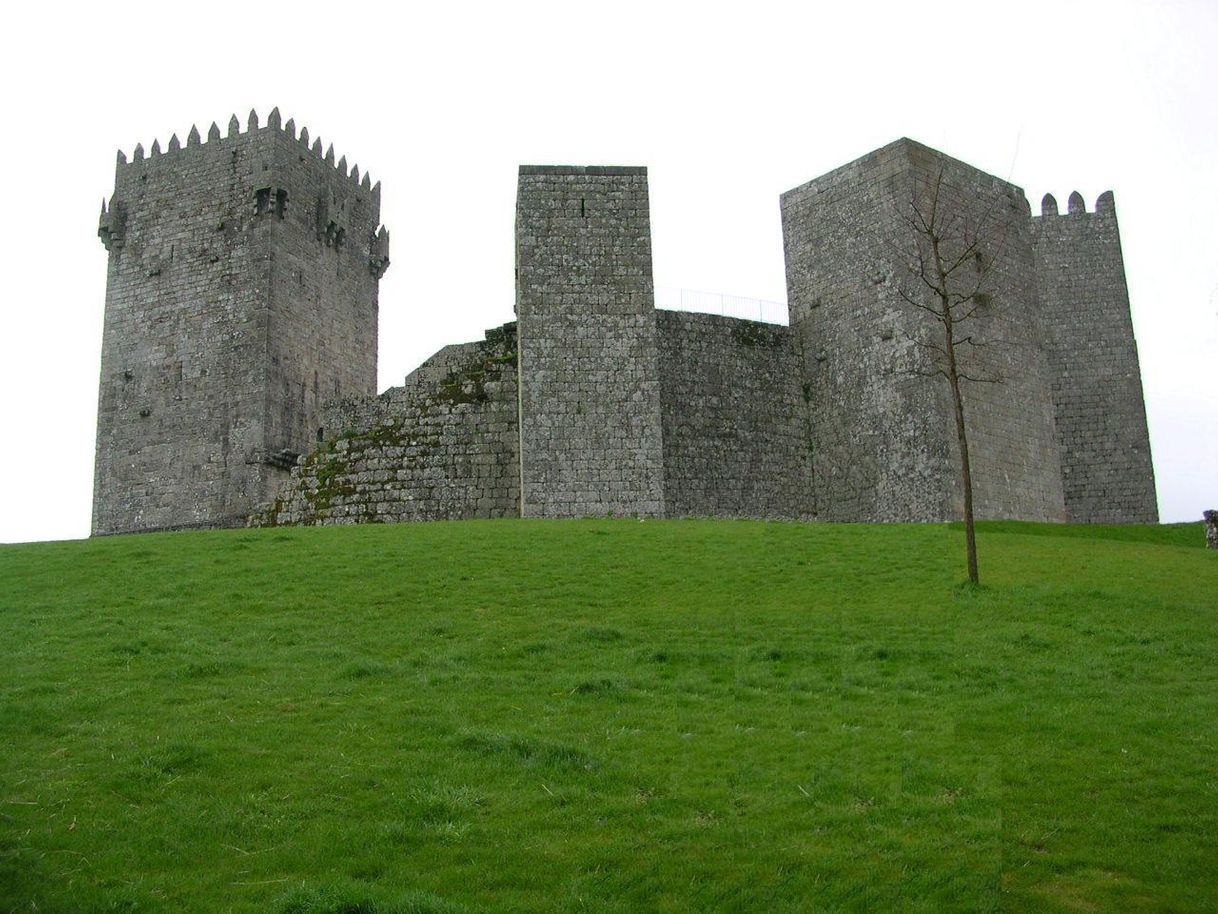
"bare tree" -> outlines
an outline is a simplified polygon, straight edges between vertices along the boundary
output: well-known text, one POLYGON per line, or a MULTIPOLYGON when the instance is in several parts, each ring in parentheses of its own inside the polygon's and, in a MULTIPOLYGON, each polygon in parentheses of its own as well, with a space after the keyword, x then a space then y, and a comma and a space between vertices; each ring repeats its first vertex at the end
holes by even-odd
POLYGON ((952 207, 945 199, 944 175, 941 168, 931 180, 917 181, 905 220, 913 238, 905 254, 910 281, 898 289, 903 300, 931 318, 933 333, 908 337, 929 353, 929 366, 915 373, 944 377, 950 388, 959 453, 969 580, 976 585, 979 581, 973 502, 973 487, 962 381, 996 383, 1000 378, 988 376, 976 367, 973 350, 985 344, 973 322, 994 305, 999 294, 995 265, 1005 243, 1005 224, 996 215, 999 208, 997 198, 980 214, 968 206, 952 207))

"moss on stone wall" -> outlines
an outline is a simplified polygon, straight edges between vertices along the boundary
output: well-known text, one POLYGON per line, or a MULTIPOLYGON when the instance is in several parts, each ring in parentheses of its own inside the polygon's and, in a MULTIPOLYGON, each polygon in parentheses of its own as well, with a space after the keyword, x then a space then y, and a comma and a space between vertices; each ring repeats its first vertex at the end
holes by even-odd
MULTIPOLYGON (((335 423, 344 430, 321 444, 298 464, 279 499, 250 519, 256 525, 359 523, 463 517, 489 517, 511 515, 517 511, 518 491, 514 325, 487 333, 488 341, 465 347, 446 375, 432 374, 430 382, 376 398, 375 416, 361 427, 335 423)), ((352 400, 353 411, 358 415, 361 404, 352 400)))

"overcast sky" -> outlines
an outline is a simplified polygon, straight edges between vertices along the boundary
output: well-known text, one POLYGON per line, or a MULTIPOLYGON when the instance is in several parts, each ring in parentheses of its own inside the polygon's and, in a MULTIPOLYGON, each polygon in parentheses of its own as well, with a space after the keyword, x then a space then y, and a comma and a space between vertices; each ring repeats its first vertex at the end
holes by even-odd
POLYGON ((1102 191, 1115 191, 1145 389, 1162 519, 1193 520, 1218 503, 1218 394, 1213 366, 1218 349, 1218 117, 1218 4, 1208 2, 960 4, 563 2, 477 4, 152 3, 92 4, 81 10, 26 4, 9 13, 0 48, 3 118, 5 318, 0 330, 0 541, 74 538, 88 535, 106 254, 95 234, 100 200, 112 192, 115 152, 186 132, 275 107, 383 183, 382 217, 392 232, 392 266, 381 284, 380 387, 390 386, 442 345, 471 339, 512 318, 514 194, 519 163, 649 165, 656 285, 786 301, 778 194, 895 139, 907 135, 1022 186, 1037 213, 1042 194, 1081 191, 1091 209, 1102 191))

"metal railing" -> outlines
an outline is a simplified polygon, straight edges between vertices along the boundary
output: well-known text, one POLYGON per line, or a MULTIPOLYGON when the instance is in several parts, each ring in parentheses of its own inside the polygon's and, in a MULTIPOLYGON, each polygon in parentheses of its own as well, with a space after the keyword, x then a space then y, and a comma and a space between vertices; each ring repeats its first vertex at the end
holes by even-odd
POLYGON ((655 306, 663 309, 714 314, 784 325, 790 324, 787 303, 702 291, 657 287, 655 291, 655 306))

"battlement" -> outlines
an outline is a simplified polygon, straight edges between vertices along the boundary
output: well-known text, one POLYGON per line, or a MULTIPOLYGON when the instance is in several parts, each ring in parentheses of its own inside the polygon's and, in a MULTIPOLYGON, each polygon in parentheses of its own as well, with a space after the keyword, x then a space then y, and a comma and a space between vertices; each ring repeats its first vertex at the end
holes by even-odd
POLYGON ((252 108, 248 115, 244 132, 236 115, 231 116, 227 126, 227 133, 222 136, 218 124, 213 121, 204 140, 196 124, 189 129, 185 146, 180 141, 177 133, 173 133, 168 141, 166 149, 162 150, 159 140, 154 138, 147 153, 141 143, 136 143, 130 160, 121 148, 117 153, 117 166, 120 170, 125 166, 132 168, 147 167, 153 163, 163 160, 168 166, 177 167, 181 156, 190 156, 191 150, 201 147, 223 147, 235 141, 248 143, 253 138, 281 135, 295 142, 319 161, 331 167, 337 175, 351 182, 352 188, 370 193, 379 203, 381 192, 381 182, 372 183, 370 173, 361 174, 358 164, 348 168, 346 155, 335 161, 335 151, 332 143, 324 149, 320 137, 311 138, 307 127, 302 126, 298 136, 294 119, 283 122, 277 106, 268 115, 265 126, 261 126, 257 112, 252 108))
MULTIPOLYGON (((163 152, 159 140, 153 140, 148 157, 139 143, 130 162, 120 149, 116 166, 115 191, 99 217, 98 236, 111 253, 127 249, 128 214, 139 210, 138 201, 156 198, 156 207, 180 207, 182 194, 199 181, 231 197, 237 213, 246 207, 255 218, 273 216, 282 221, 292 210, 328 249, 348 251, 379 279, 389 266, 389 232, 379 221, 381 186, 355 165, 349 169, 345 154, 336 161, 333 143, 324 150, 319 136, 311 139, 307 127, 297 132, 294 119, 283 122, 276 107, 262 126, 256 110, 249 111, 244 132, 236 115, 231 116, 225 137, 214 121, 203 139, 197 126, 190 127, 185 147, 174 133, 163 152)), ((231 224, 232 219, 217 221, 217 225, 231 224)))
POLYGON ((1047 217, 1091 215, 1115 216, 1115 203, 1113 191, 1104 191, 1097 199, 1093 211, 1088 214, 1083 196, 1077 191, 1072 192, 1068 200, 1068 212, 1062 215, 1059 211, 1059 205, 1053 194, 1047 192, 1042 199, 1041 206, 1041 214, 1032 218, 1037 219, 1047 217))

